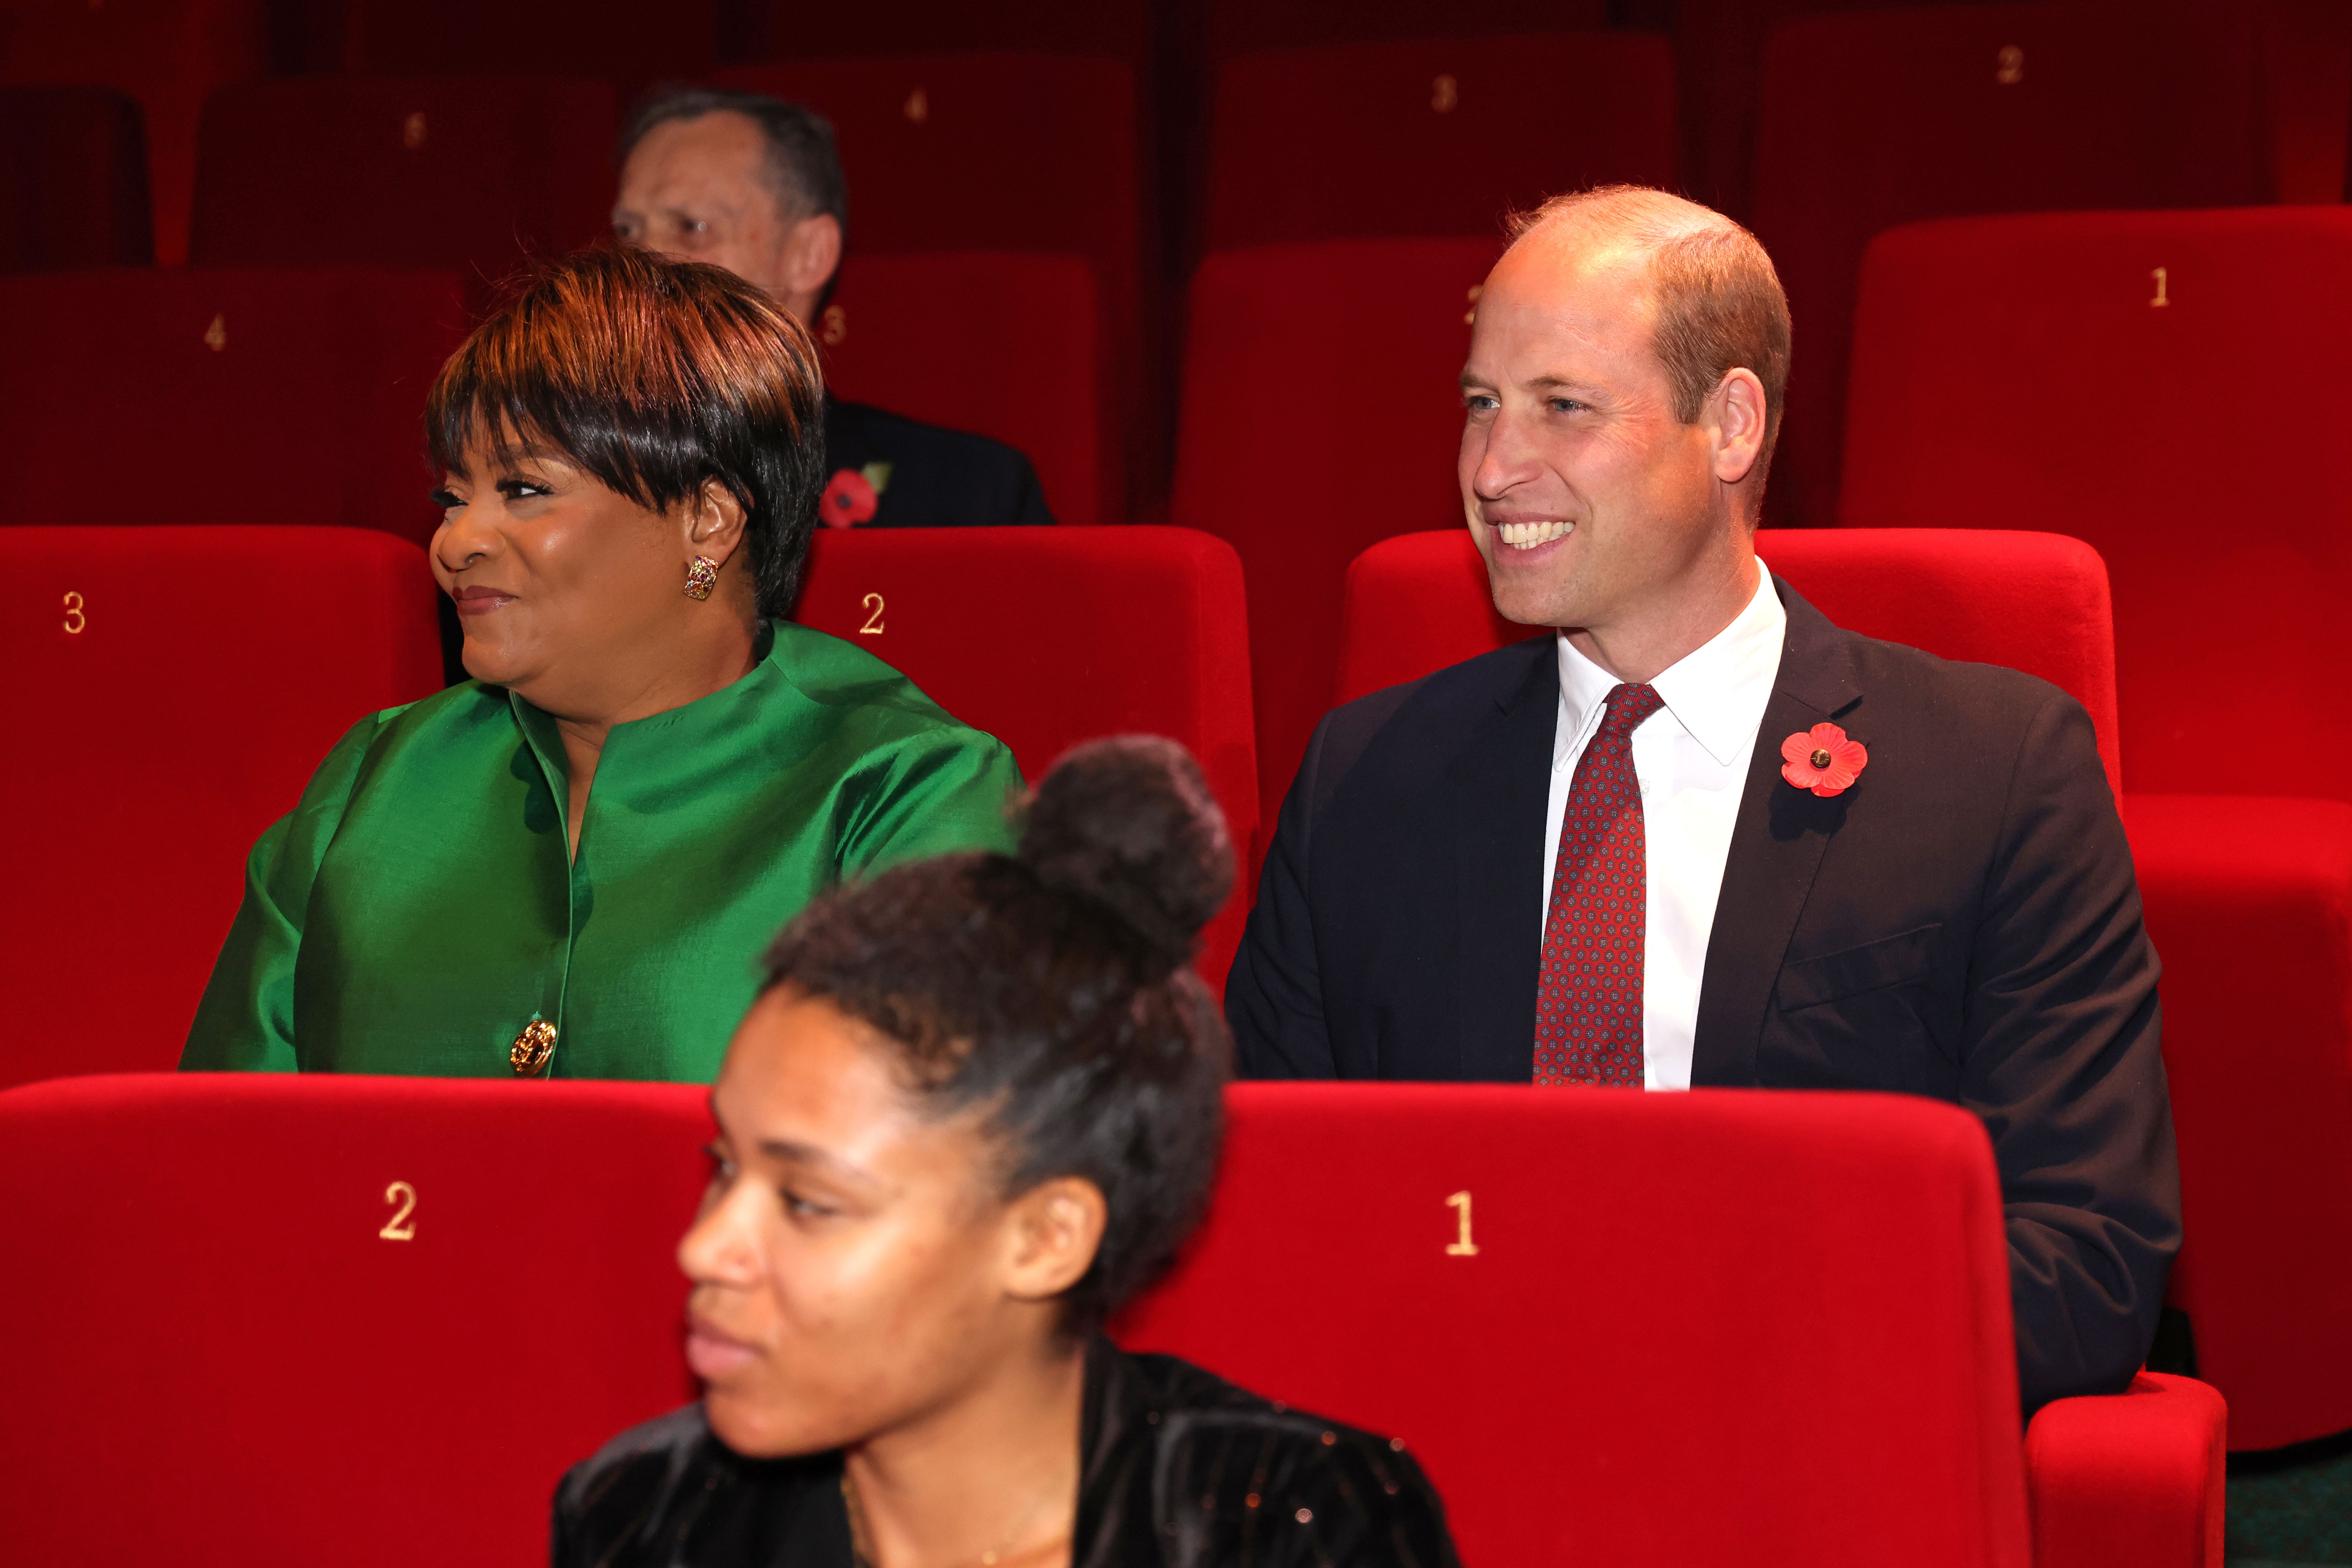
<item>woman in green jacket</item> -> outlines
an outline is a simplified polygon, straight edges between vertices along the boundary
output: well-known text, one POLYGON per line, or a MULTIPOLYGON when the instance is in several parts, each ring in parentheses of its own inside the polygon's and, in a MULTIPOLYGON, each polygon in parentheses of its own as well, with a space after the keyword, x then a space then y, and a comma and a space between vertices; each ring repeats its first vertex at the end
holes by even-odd
POLYGON ((710 1079, 756 983, 745 956, 813 897, 845 879, 904 858, 1010 846, 1004 809, 1021 780, 1006 747, 948 716, 903 677, 850 645, 789 623, 823 479, 822 371, 806 333, 755 288, 714 267, 603 249, 553 264, 471 335, 432 387, 425 420, 445 517, 430 548, 434 574, 461 616, 467 682, 361 721, 326 757, 293 813, 266 831, 248 858, 247 893, 183 1052, 182 1068, 710 1079))

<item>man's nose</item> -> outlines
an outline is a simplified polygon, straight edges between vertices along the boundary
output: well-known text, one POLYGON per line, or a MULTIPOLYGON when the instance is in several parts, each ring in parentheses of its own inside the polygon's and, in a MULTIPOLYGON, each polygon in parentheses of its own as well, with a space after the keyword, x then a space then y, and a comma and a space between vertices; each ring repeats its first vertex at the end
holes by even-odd
POLYGON ((1471 488, 1478 500, 1498 500, 1512 489, 1535 476, 1540 466, 1524 422, 1506 408, 1482 427, 1473 426, 1467 438, 1476 444, 1477 458, 1471 473, 1471 488))

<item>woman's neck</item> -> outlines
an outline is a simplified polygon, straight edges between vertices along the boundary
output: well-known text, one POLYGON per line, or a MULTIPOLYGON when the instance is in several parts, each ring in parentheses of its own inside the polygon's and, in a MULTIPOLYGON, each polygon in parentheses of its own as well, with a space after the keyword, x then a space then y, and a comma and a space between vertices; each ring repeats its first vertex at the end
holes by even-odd
POLYGON ((1086 1360, 1083 1347, 1056 1339, 943 1409, 851 1448, 845 1461, 856 1525, 874 1568, 972 1568, 990 1562, 1005 1568, 1058 1568, 1071 1560, 1080 1462, 1079 1449, 1086 1360))
POLYGON ((756 664, 756 637, 752 631, 717 626, 683 650, 685 656, 660 667, 644 669, 597 696, 564 701, 560 709, 539 700, 529 689, 518 688, 523 696, 553 718, 562 741, 567 773, 568 855, 575 858, 587 805, 600 756, 613 727, 681 708, 727 688, 751 672, 756 664))

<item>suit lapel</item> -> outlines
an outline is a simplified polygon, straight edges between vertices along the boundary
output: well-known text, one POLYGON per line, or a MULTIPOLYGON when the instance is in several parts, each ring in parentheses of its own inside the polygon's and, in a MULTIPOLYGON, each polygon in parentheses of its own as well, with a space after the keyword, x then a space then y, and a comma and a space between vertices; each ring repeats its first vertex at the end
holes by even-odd
POLYGON ((1528 640, 1528 668, 1495 706, 1448 769, 1444 795, 1455 838, 1458 1056, 1460 1075, 1466 1079, 1526 1082, 1531 1079, 1537 990, 1541 961, 1542 850, 1559 697, 1558 658, 1549 637, 1528 640))
POLYGON ((1734 831, 1709 941, 1696 1024, 1692 1080, 1694 1086, 1743 1086, 1756 1083, 1756 1055, 1766 1009, 1789 944, 1831 836, 1845 816, 1844 797, 1823 799, 1788 784, 1780 775, 1781 738, 1825 721, 1842 721, 1861 703, 1849 637, 1777 577, 1773 580, 1788 616, 1782 658, 1760 726, 1734 831))

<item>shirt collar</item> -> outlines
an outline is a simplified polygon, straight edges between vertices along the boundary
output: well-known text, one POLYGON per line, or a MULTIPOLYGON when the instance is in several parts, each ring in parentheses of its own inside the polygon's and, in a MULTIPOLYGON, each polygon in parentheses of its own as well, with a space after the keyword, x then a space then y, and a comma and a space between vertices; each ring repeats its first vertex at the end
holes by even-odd
MULTIPOLYGON (((1727 627, 1649 682, 1675 720, 1720 766, 1733 766, 1748 750, 1779 668, 1786 630, 1786 612, 1772 586, 1771 574, 1759 562, 1759 584, 1748 603, 1727 627)), ((1577 650, 1564 632, 1557 637, 1563 721, 1554 746, 1556 768, 1597 722, 1607 696, 1621 681, 1577 650)))

